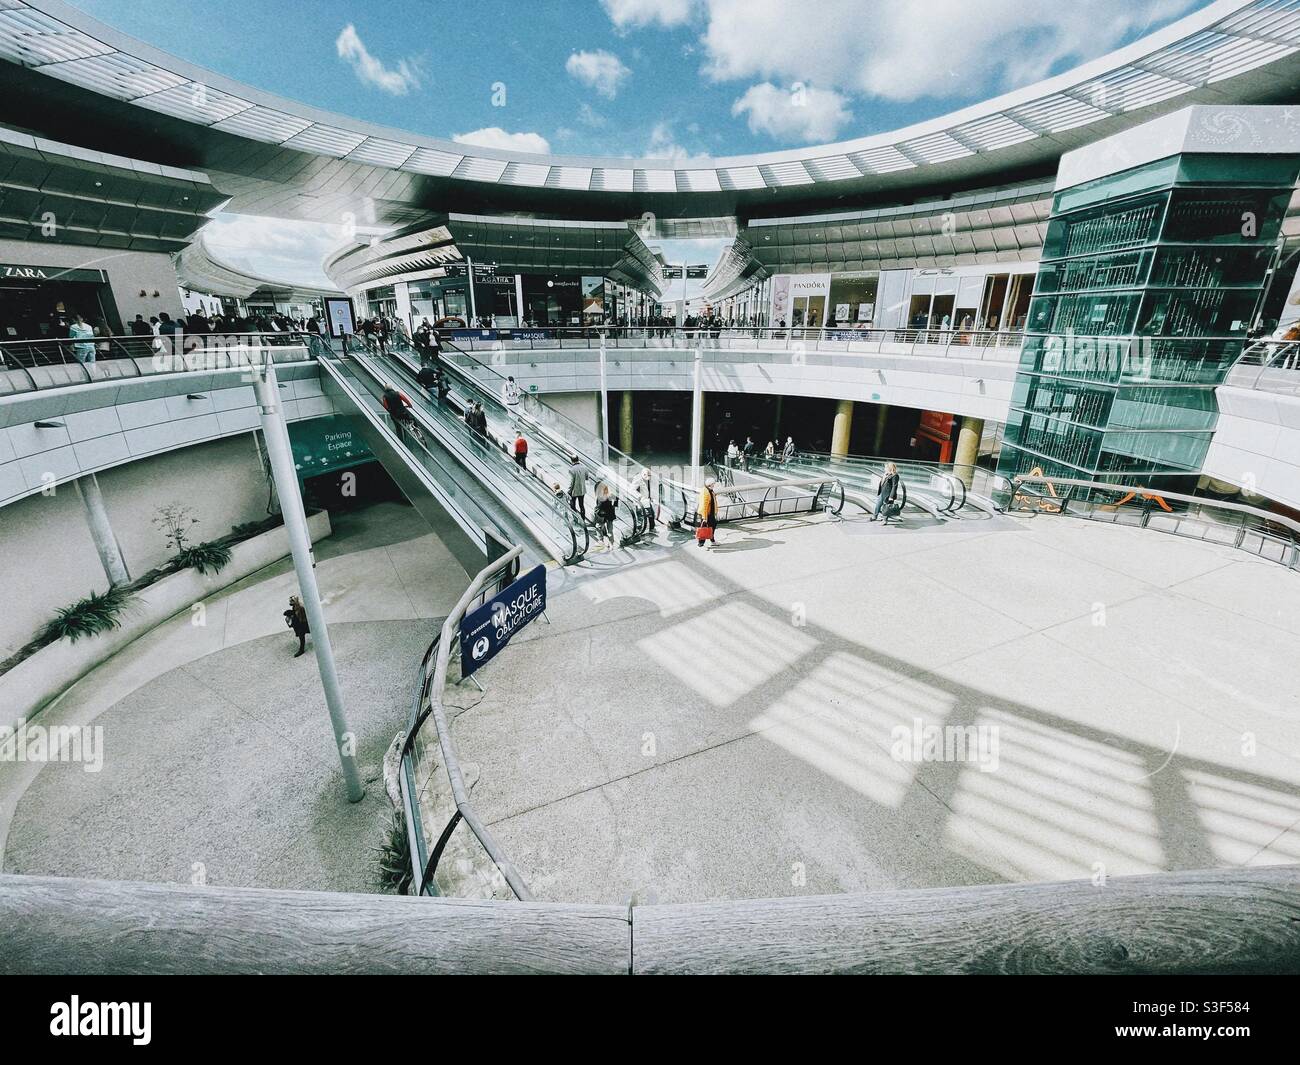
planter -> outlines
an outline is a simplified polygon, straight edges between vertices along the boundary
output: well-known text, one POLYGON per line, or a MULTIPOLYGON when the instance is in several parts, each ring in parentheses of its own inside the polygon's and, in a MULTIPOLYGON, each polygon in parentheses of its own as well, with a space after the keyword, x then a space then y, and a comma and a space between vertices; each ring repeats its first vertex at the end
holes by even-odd
MULTIPOLYGON (((287 530, 281 526, 232 546, 231 560, 220 572, 204 576, 194 569, 187 569, 164 577, 136 593, 135 602, 123 613, 121 628, 73 642, 63 638, 39 650, 0 677, 0 724, 13 724, 30 719, 89 672, 168 619, 204 599, 290 554, 287 530)), ((328 512, 321 511, 308 516, 308 530, 313 542, 331 534, 328 512)))

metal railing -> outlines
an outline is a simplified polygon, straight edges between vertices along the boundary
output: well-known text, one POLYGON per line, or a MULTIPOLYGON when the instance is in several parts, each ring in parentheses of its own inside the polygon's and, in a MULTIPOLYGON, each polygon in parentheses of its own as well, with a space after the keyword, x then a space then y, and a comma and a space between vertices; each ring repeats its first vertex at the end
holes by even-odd
MULTIPOLYGON (((784 514, 825 512, 837 515, 842 512, 845 500, 844 487, 838 479, 823 476, 764 481, 742 485, 721 485, 714 489, 717 523, 763 518, 784 514)), ((683 523, 696 528, 700 522, 699 509, 693 508, 683 523)), ((683 491, 692 491, 684 485, 677 485, 683 491)))
POLYGON ((608 349, 652 349, 759 350, 816 352, 909 354, 991 361, 1013 361, 1018 358, 1024 335, 1020 330, 970 330, 936 328, 768 327, 644 327, 594 326, 586 327, 516 327, 508 329, 454 330, 453 339, 468 351, 598 349, 603 342, 608 349))
POLYGON ((399 784, 412 864, 412 894, 437 896, 436 876, 439 864, 457 827, 463 822, 516 900, 527 901, 533 897, 521 876, 473 809, 443 701, 453 649, 460 647, 459 623, 467 613, 504 589, 519 573, 522 547, 516 546, 478 572, 454 606, 426 652, 419 669, 408 725, 401 747, 399 784), (429 741, 421 735, 431 725, 455 809, 445 824, 439 824, 430 808, 420 800, 427 788, 420 785, 420 773, 433 774, 435 768, 417 747, 429 741))
POLYGON ((1300 395, 1300 341, 1263 341, 1249 346, 1228 374, 1223 384, 1231 386, 1286 395, 1300 395))
POLYGON ((1006 511, 1064 515, 1115 524, 1150 529, 1197 540, 1232 547, 1293 569, 1300 568, 1300 521, 1247 505, 1155 489, 1146 486, 1022 474, 1012 479, 1000 477, 994 500, 1006 511))
POLYGON ((100 382, 172 373, 246 368, 264 363, 269 353, 275 362, 301 361, 329 353, 328 342, 315 333, 241 333, 193 334, 179 333, 159 336, 116 336, 79 339, 58 338, 45 340, 0 342, 0 396, 100 382))

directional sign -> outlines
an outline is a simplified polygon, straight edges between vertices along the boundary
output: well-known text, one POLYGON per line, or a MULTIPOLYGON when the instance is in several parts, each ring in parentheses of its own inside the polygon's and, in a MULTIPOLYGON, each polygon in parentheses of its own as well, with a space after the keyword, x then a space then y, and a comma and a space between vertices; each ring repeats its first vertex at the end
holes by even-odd
POLYGON ((546 610, 546 566, 538 565, 477 608, 463 616, 460 623, 461 675, 467 677, 487 663, 506 646, 513 635, 546 610))
POLYGON ((707 278, 708 272, 708 265, 692 265, 687 267, 687 279, 703 279, 707 278))
POLYGON ((671 280, 682 279, 682 267, 678 266, 664 266, 662 269, 662 279, 671 280))

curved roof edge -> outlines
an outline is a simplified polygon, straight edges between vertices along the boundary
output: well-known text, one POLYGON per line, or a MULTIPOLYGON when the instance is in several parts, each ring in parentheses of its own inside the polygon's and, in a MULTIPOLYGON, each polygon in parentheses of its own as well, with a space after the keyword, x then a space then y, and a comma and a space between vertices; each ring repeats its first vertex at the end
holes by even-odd
POLYGON ((231 265, 213 253, 205 234, 200 233, 199 237, 175 256, 175 266, 180 287, 220 296, 227 296, 245 299, 260 291, 288 292, 291 299, 295 297, 305 300, 327 296, 338 296, 343 294, 341 290, 264 277, 231 265))
MULTIPOLYGON (((1292 58, 1300 48, 1300 0, 1218 0, 1150 35, 1070 71, 955 112, 897 130, 825 145, 688 161, 533 154, 474 146, 382 127, 275 96, 187 62, 113 29, 60 0, 10 0, 0 14, 0 57, 110 98, 228 134, 374 168, 492 185, 606 193, 715 194, 837 184, 985 156, 1089 127, 1099 136, 1125 127, 1173 101, 1222 98, 1213 87, 1292 58), (190 98, 197 90, 204 99, 200 108, 190 98)), ((985 170, 1022 161, 1023 153, 1012 152, 1003 164, 991 158, 985 170)))

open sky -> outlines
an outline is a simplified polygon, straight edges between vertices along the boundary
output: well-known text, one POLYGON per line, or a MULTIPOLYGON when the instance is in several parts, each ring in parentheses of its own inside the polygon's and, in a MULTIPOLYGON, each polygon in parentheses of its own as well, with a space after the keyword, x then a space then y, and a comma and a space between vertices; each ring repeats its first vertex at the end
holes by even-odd
MULTIPOLYGON (((852 138, 924 120, 1072 68, 1204 6, 1207 0, 557 0, 321 0, 293 4, 260 0, 71 0, 80 10, 153 45, 248 84, 332 111, 422 134, 520 150, 678 159, 737 154, 852 138)), ((289 267, 281 239, 279 277, 289 267)), ((304 280, 316 273, 304 258, 304 280)), ((310 240, 301 254, 317 254, 310 240)))

